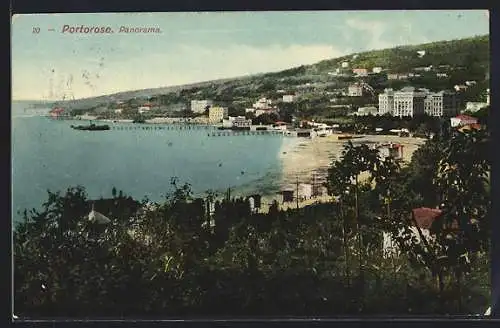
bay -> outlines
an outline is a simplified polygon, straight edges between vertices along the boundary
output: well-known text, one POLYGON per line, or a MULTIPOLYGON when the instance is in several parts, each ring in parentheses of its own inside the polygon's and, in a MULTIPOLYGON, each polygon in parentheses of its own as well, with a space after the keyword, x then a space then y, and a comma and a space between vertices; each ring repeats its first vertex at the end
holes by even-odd
POLYGON ((141 199, 145 196, 154 201, 160 201, 172 188, 170 181, 172 177, 177 177, 180 183, 189 183, 195 195, 203 195, 208 189, 222 193, 229 187, 233 189, 233 195, 248 195, 252 193, 269 194, 278 190, 281 177, 280 149, 291 140, 280 136, 266 136, 262 135, 214 137, 208 135, 208 131, 203 129, 188 130, 148 129, 96 131, 78 131, 70 128, 70 124, 82 124, 82 121, 53 120, 30 111, 26 113, 23 109, 27 105, 14 103, 12 113, 12 191, 13 221, 20 219, 19 211, 40 207, 47 199, 47 190, 64 192, 67 188, 82 185, 90 198, 110 197, 113 187, 137 199, 141 199))

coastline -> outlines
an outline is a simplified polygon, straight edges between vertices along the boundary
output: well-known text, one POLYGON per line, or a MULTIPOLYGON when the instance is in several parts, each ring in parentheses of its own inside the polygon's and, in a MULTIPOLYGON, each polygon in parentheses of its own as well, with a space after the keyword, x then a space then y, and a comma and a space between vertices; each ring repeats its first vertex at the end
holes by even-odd
MULTIPOLYGON (((340 156, 344 145, 349 141, 337 139, 340 134, 333 134, 326 137, 316 137, 312 139, 300 138, 289 138, 293 140, 284 142, 280 150, 279 157, 281 161, 281 177, 277 183, 282 187, 290 187, 295 186, 297 182, 310 184, 326 172, 332 162, 340 156)), ((357 139, 352 139, 353 144, 370 143, 398 143, 403 145, 403 159, 404 163, 410 163, 413 152, 426 142, 423 138, 392 136, 386 135, 367 135, 357 139)), ((296 202, 281 204, 281 197, 277 194, 264 194, 262 197, 262 206, 261 211, 267 211, 273 200, 277 200, 281 209, 296 208, 296 202)), ((303 207, 318 202, 326 202, 331 201, 331 196, 326 195, 299 202, 299 207, 303 207)), ((315 183, 319 183, 319 178, 315 183)))

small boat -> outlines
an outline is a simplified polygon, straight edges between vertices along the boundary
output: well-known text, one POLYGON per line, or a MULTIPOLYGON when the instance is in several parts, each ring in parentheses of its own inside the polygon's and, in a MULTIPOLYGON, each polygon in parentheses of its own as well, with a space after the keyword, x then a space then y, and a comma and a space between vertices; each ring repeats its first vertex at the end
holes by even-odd
POLYGON ((109 125, 99 125, 91 124, 89 125, 79 125, 77 126, 71 125, 71 129, 72 128, 76 130, 95 131, 99 131, 110 130, 110 129, 109 125))

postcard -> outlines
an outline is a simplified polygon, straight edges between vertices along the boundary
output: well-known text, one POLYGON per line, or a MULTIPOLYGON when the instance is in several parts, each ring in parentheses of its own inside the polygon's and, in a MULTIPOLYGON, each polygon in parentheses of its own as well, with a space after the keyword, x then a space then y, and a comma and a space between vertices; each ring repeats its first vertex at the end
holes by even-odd
POLYGON ((489 16, 486 10, 404 11, 321 11, 53 14, 13 15, 12 20, 12 114, 13 314, 16 319, 72 318, 167 318, 329 317, 449 315, 482 315, 491 311, 490 253, 490 174, 489 137, 490 79, 489 16))

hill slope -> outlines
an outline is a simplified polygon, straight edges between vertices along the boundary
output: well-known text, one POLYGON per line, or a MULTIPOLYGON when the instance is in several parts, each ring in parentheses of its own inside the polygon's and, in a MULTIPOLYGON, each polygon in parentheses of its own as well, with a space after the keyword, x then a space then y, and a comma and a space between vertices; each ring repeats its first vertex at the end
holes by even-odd
MULTIPOLYGON (((130 91, 92 98, 82 99, 60 103, 68 108, 88 108, 117 101, 125 101, 135 98, 144 98, 155 97, 164 105, 179 103, 187 104, 190 99, 213 99, 219 102, 235 102, 247 107, 256 97, 276 95, 276 90, 283 90, 287 92, 295 92, 299 86, 315 84, 334 90, 345 88, 346 84, 354 81, 353 77, 345 79, 331 76, 327 73, 340 67, 342 62, 348 61, 350 67, 366 68, 370 70, 374 67, 381 67, 390 72, 402 73, 411 71, 414 67, 449 65, 457 70, 447 79, 439 81, 435 88, 448 88, 455 83, 462 83, 466 80, 476 80, 483 83, 488 77, 490 58, 489 36, 485 35, 465 39, 445 41, 364 52, 338 58, 326 60, 314 64, 297 67, 282 71, 230 79, 215 80, 186 85, 130 91), (425 55, 421 58, 416 51, 425 51, 425 55)), ((376 82, 375 89, 380 89, 388 85, 376 82)))

